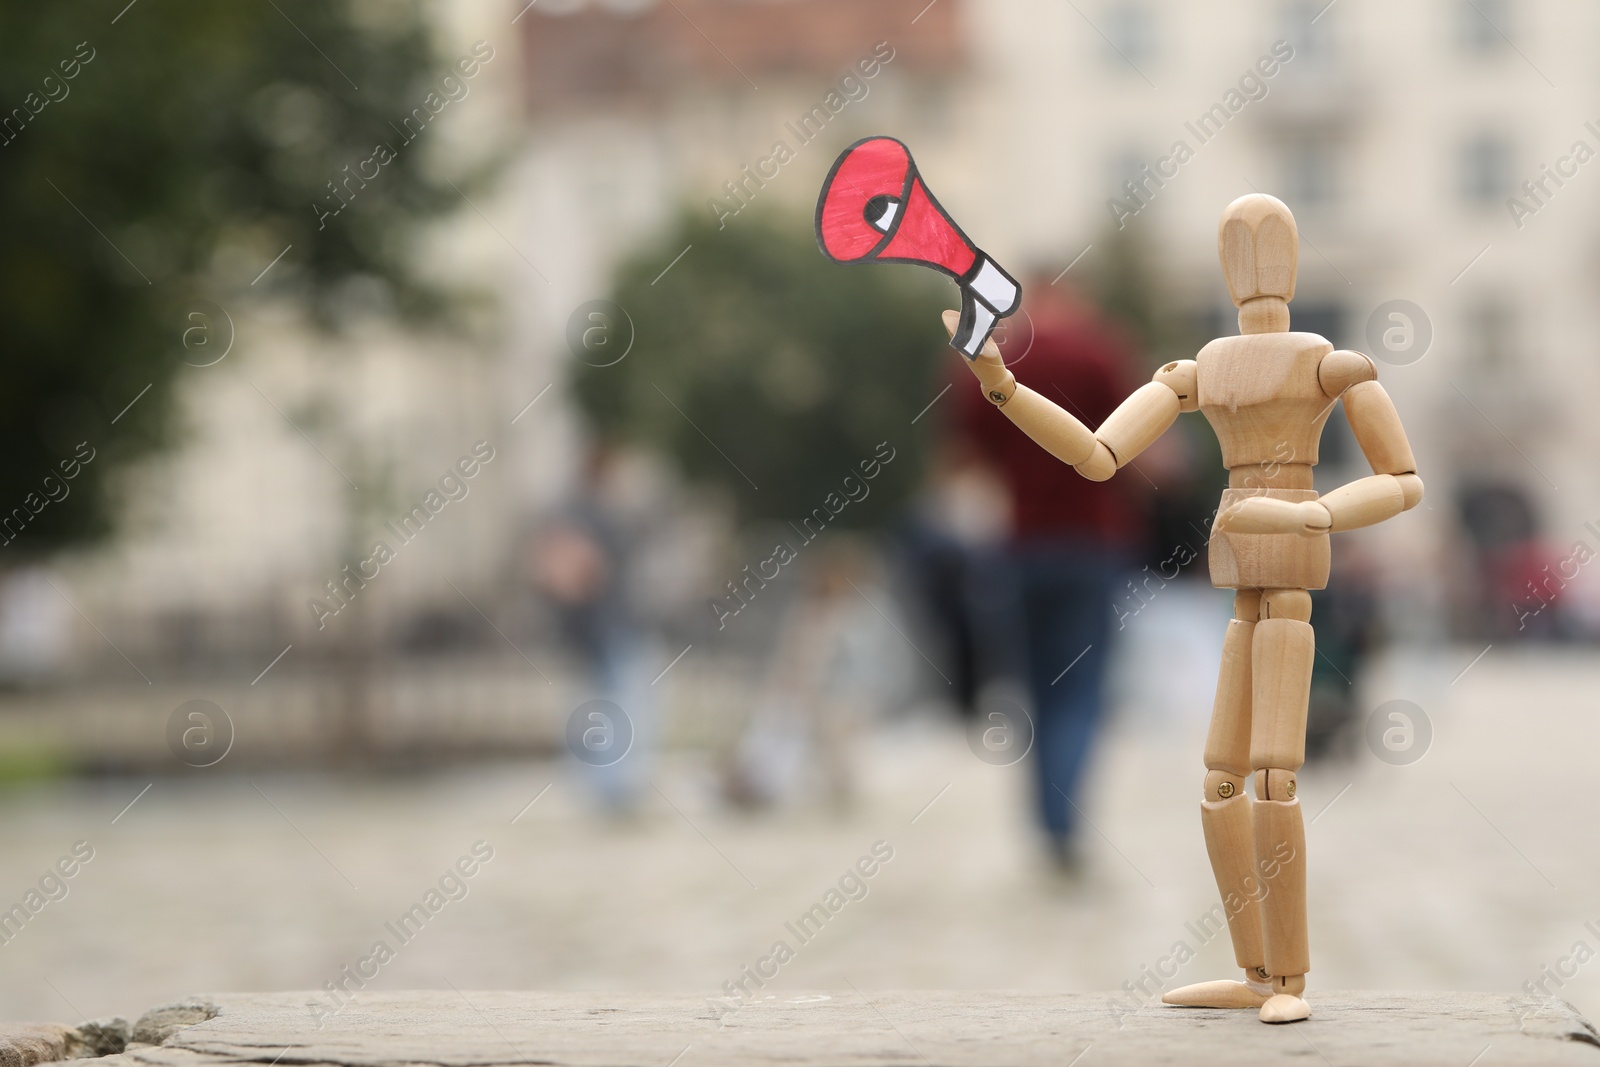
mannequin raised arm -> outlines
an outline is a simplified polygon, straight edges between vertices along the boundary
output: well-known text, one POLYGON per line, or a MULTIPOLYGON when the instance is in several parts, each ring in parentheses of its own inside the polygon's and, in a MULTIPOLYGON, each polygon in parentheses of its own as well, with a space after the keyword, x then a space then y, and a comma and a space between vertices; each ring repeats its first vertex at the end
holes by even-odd
MULTIPOLYGON (((1154 380, 1135 391, 1093 432, 1080 420, 1048 398, 1019 383, 1005 365, 992 338, 968 365, 982 385, 985 397, 1041 447, 1092 481, 1104 481, 1146 449, 1170 427, 1180 412, 1197 410, 1195 362, 1185 361, 1169 364, 1156 373, 1154 380)), ((942 317, 947 330, 953 335, 959 321, 959 312, 949 309, 942 317)))

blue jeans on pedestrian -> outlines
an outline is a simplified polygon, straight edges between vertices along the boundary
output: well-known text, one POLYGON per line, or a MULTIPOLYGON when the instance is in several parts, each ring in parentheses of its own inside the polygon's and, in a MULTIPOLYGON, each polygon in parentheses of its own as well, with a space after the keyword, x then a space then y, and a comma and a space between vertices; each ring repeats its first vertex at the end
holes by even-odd
POLYGON ((1105 547, 1069 541, 1035 542, 1017 546, 1012 554, 1027 651, 1027 680, 1034 707, 1034 740, 1037 800, 1045 830, 1060 843, 1072 838, 1080 815, 1080 782, 1104 709, 1104 686, 1111 633, 1111 598, 1125 566, 1121 554, 1105 547))

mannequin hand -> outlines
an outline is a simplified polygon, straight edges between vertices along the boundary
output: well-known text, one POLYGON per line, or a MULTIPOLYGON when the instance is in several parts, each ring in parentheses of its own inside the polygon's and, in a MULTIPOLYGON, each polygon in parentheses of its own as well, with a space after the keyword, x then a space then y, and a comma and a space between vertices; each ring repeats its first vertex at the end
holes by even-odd
POLYGON ((1306 536, 1314 536, 1328 532, 1332 520, 1325 506, 1316 501, 1293 502, 1260 496, 1245 498, 1220 515, 1217 525, 1219 531, 1244 534, 1277 534, 1296 533, 1306 536))
MULTIPOLYGON (((1005 403, 1015 391, 1016 385, 1014 377, 1004 363, 992 335, 985 342, 977 358, 967 361, 970 368, 981 383, 986 397, 997 406, 1005 403)), ((947 332, 952 338, 959 323, 960 313, 955 310, 946 310, 942 317, 947 332)))

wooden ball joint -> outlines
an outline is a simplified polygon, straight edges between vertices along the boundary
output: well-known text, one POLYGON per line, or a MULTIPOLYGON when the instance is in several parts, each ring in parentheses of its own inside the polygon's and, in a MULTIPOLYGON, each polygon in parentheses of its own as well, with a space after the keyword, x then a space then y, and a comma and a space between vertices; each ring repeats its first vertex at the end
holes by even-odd
MULTIPOLYGON (((1217 436, 1229 477, 1210 536, 1210 570, 1214 586, 1236 590, 1234 617, 1228 625, 1204 758, 1203 832, 1243 981, 1209 981, 1172 990, 1165 1003, 1193 1007, 1258 1009, 1261 1021, 1280 1024, 1310 1017, 1303 995, 1310 963, 1306 916, 1304 824, 1294 776, 1302 763, 1314 648, 1309 591, 1327 585, 1331 534, 1372 525, 1412 508, 1422 499, 1423 487, 1402 424, 1368 356, 1336 350, 1320 335, 1290 331, 1289 302, 1294 296, 1298 254, 1297 226, 1286 204, 1266 194, 1251 194, 1227 205, 1218 228, 1218 251, 1229 292, 1238 311, 1239 335, 1212 340, 1192 359, 1165 364, 1093 431, 1054 402, 1016 382, 991 340, 970 364, 988 399, 1040 446, 1091 480, 1107 480, 1154 442, 1184 412, 1201 411, 1217 436), (1373 472, 1320 497, 1312 485, 1321 432, 1335 402, 1343 402, 1348 422, 1373 472)), ((958 313, 949 311, 944 322, 953 331, 958 313)))

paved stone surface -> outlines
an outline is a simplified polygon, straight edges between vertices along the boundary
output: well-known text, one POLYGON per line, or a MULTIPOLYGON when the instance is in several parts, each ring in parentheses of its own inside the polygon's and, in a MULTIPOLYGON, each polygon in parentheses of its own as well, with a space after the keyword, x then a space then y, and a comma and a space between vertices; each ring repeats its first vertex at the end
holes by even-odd
MULTIPOLYGON (((543 989, 580 992, 651 990, 712 997, 785 937, 797 953, 765 991, 783 998, 803 989, 1017 989, 1047 993, 1167 986, 1234 974, 1225 937, 1201 938, 1189 929, 1216 904, 1197 813, 1208 680, 1200 674, 1166 696, 1124 700, 1086 794, 1088 875, 1075 885, 1050 876, 1028 827, 1026 772, 982 764, 955 730, 914 723, 885 726, 860 740, 860 803, 843 814, 806 806, 756 817, 729 810, 716 799, 713 761, 685 752, 653 768, 644 811, 628 822, 599 819, 579 766, 531 761, 378 777, 237 773, 222 766, 170 775, 8 786, 0 792, 0 912, 19 902, 82 839, 95 854, 0 950, 0 1018, 76 1020, 142 1010, 200 990, 320 989, 369 955, 375 942, 481 839, 495 854, 368 983, 368 989, 543 989), (785 930, 880 839, 895 849, 867 888, 803 946, 785 930), (1181 939, 1195 956, 1171 973, 1172 948, 1181 939)), ((1591 651, 1519 656, 1496 647, 1451 684, 1482 649, 1458 649, 1383 665, 1362 683, 1365 708, 1399 697, 1419 703, 1434 722, 1431 750, 1411 766, 1383 764, 1368 751, 1310 768, 1299 779, 1308 814, 1313 998, 1330 989, 1482 990, 1514 995, 1533 982, 1600 1019, 1600 852, 1589 844, 1600 791, 1592 754, 1600 749, 1600 664, 1591 651)), ((1158 621, 1159 599, 1129 630, 1158 621)), ((1170 652, 1186 629, 1159 631, 1170 652)))
POLYGON ((1082 1060, 1097 1065, 1326 1063, 1333 1067, 1600 1064, 1600 1036, 1564 1002, 1487 994, 1325 993, 1316 1000, 1313 1019, 1289 1026, 1265 1026, 1250 1013, 1151 1008, 1131 1013, 1114 1010, 1110 997, 1020 992, 936 991, 864 993, 847 990, 793 994, 751 1003, 730 1014, 687 995, 449 991, 362 993, 331 1014, 323 992, 215 995, 217 1017, 171 1034, 160 1047, 138 1047, 100 1062, 106 1067, 178 1067, 277 1062, 367 1067, 437 1064, 446 1067, 523 1064, 599 1067, 666 1063, 686 1067, 929 1065, 1059 1067, 1082 1060))

